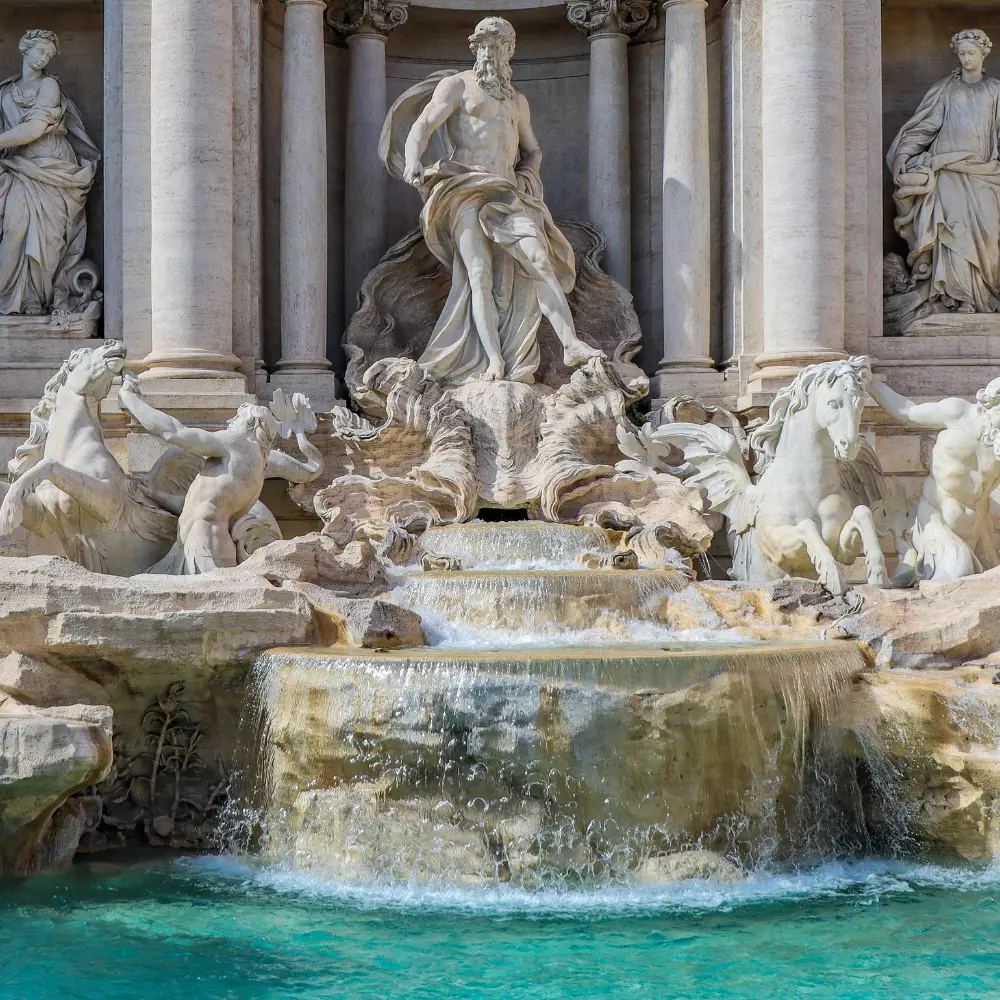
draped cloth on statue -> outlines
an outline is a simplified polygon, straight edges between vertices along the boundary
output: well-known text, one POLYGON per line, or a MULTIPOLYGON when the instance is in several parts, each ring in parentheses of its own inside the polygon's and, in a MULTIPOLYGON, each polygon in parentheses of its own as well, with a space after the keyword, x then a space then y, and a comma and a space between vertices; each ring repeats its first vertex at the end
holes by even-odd
MULTIPOLYGON (((542 316, 536 295, 537 278, 519 243, 526 237, 537 237, 547 249, 551 264, 563 290, 568 294, 575 285, 575 259, 573 249, 555 224, 542 199, 542 187, 538 170, 525 165, 516 170, 516 183, 485 170, 454 161, 455 144, 445 123, 434 133, 425 155, 424 206, 420 217, 422 233, 430 251, 451 273, 450 293, 419 364, 444 385, 459 385, 485 372, 489 362, 473 321, 470 280, 453 240, 458 221, 468 211, 477 211, 479 223, 493 247, 493 294, 499 316, 502 352, 508 380, 531 382, 540 361, 536 335, 542 316)), ((404 149, 407 136, 440 81, 452 73, 439 71, 403 94, 390 109, 380 139, 380 156, 390 175, 402 180, 405 163, 404 149)))
POLYGON ((42 122, 46 129, 40 138, 27 145, 12 149, 0 158, 0 314, 48 313, 51 309, 66 309, 70 295, 69 274, 84 254, 87 232, 85 201, 94 181, 100 152, 86 134, 76 106, 64 95, 58 108, 37 107, 21 91, 15 77, 0 82, 0 118, 4 132, 22 123, 42 122))
POLYGON ((910 247, 908 262, 912 267, 922 256, 930 262, 931 298, 947 297, 974 305, 977 312, 992 312, 1000 308, 1000 156, 998 152, 998 130, 1000 126, 1000 81, 987 77, 974 84, 964 83, 958 71, 931 87, 911 119, 901 129, 886 156, 890 169, 898 157, 906 157, 906 172, 894 195, 898 210, 895 227, 910 247))

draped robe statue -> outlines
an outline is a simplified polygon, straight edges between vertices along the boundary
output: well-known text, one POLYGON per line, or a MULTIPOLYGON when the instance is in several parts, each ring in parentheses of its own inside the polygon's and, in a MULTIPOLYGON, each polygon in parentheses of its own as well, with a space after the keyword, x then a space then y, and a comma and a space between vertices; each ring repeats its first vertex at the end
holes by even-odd
POLYGON ((0 315, 37 315, 70 310, 72 272, 83 256, 87 235, 85 201, 94 181, 100 153, 86 133, 75 105, 64 95, 57 80, 44 72, 49 62, 58 51, 58 39, 52 31, 27 31, 19 45, 25 61, 21 75, 0 82, 0 288, 0 315))
POLYGON ((531 128, 527 101, 510 85, 510 59, 514 44, 514 28, 500 17, 482 20, 469 40, 478 58, 474 71, 437 73, 403 94, 391 108, 381 135, 380 156, 391 175, 416 185, 424 199, 420 226, 429 249, 451 272, 451 291, 419 364, 444 385, 457 386, 476 378, 531 382, 539 363, 537 332, 544 314, 563 346, 565 363, 572 366, 603 354, 577 337, 566 296, 575 284, 575 254, 545 206, 539 172, 541 154, 531 128))
POLYGON ((909 246, 908 262, 914 283, 928 282, 927 301, 960 312, 990 313, 1000 309, 1000 153, 997 146, 1000 129, 1000 81, 986 76, 981 66, 992 45, 983 31, 973 30, 956 33, 951 43, 962 67, 934 85, 892 143, 886 157, 896 185, 895 202, 899 213, 894 224, 909 246))

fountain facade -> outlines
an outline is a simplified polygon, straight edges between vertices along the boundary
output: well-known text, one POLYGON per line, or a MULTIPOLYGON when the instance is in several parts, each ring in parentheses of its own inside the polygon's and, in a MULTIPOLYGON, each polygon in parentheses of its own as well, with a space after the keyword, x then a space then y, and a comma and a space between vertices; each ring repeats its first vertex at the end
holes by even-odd
MULTIPOLYGON (((996 484, 996 384, 967 399, 921 402, 880 382, 887 345, 844 311, 867 298, 837 232, 868 232, 841 202, 840 177, 856 128, 803 156, 776 124, 789 109, 769 64, 760 74, 768 219, 820 197, 794 164, 818 167, 824 204, 809 243, 766 227, 762 326, 722 357, 709 337, 707 41, 701 4, 631 4, 626 18, 574 1, 569 19, 617 69, 615 110, 592 107, 590 171, 610 156, 596 138, 629 108, 627 43, 648 30, 684 79, 664 105, 665 177, 698 191, 689 204, 664 185, 663 362, 640 367, 650 288, 629 280, 627 222, 593 182, 590 221, 566 221, 565 163, 542 180, 542 149, 559 151, 569 110, 515 85, 515 26, 497 15, 463 29, 474 57, 400 86, 389 109, 376 56, 418 2, 332 4, 327 23, 350 42, 349 187, 381 170, 411 198, 394 246, 376 193, 352 201, 345 270, 359 298, 343 333, 345 398, 340 398, 322 334, 328 309, 323 126, 323 20, 317 3, 235 4, 232 20, 185 0, 187 21, 153 3, 148 180, 152 202, 149 330, 109 301, 109 338, 96 342, 96 270, 84 265, 86 203, 96 162, 80 113, 46 71, 59 37, 34 29, 23 36, 20 87, 37 104, 10 142, 54 142, 78 173, 59 269, 42 274, 12 227, 32 156, 11 154, 0 268, 54 283, 0 326, 45 338, 45 378, 27 377, 0 436, 10 444, 0 560, 0 870, 26 872, 132 842, 204 848, 230 829, 270 858, 355 879, 522 883, 739 876, 758 866, 892 850, 985 857, 996 847, 996 702, 987 683, 997 651, 996 546, 988 493, 996 484), (283 19, 281 259, 280 361, 261 372, 259 218, 254 121, 262 6, 283 19), (884 471, 884 427, 925 435, 927 462, 884 471)), ((820 92, 847 116, 858 105, 829 74, 827 43, 794 14, 749 13, 747 33, 724 11, 731 49, 758 37, 795 54, 807 125, 820 92)), ((974 322, 952 274, 938 291, 930 274, 951 251, 920 250, 895 277, 930 308, 918 320, 974 322)), ((911 141, 893 161, 899 209, 934 203, 913 179, 963 171, 911 141)), ((954 36, 966 84, 980 73, 991 42, 981 30, 954 36)), ((730 253, 727 308, 755 324, 730 253)), ((139 29, 116 0, 118 44, 139 29)), ((121 217, 109 239, 139 239, 121 217)), ((966 379, 933 387, 970 395, 966 379)), ((107 187, 111 216, 124 195, 107 187)))

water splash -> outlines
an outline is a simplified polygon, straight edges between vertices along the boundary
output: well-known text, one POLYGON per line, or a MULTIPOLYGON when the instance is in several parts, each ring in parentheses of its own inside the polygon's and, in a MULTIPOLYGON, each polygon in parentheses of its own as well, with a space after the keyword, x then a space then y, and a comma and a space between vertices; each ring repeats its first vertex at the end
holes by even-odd
POLYGON ((276 651, 261 656, 254 675, 261 725, 256 793, 244 793, 246 811, 260 823, 266 853, 293 865, 361 881, 558 886, 625 881, 651 857, 695 846, 710 848, 751 867, 782 857, 822 857, 832 846, 813 829, 819 812, 849 816, 829 829, 855 831, 865 824, 843 782, 827 783, 810 750, 833 727, 853 674, 864 666, 859 650, 852 643, 706 646, 695 643, 586 649, 354 651, 315 653, 276 651), (822 803, 803 817, 802 802, 822 803))

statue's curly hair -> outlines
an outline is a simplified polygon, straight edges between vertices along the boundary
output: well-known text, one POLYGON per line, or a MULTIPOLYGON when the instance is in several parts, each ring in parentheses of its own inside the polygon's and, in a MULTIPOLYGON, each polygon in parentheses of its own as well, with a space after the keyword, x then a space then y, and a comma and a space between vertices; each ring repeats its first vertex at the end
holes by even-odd
POLYGON ((984 57, 990 54, 993 43, 987 34, 980 29, 965 29, 953 35, 950 41, 950 47, 953 52, 957 52, 958 45, 963 41, 971 41, 977 45, 983 51, 984 57))
POLYGON ((33 44, 38 41, 42 40, 50 42, 53 46, 57 55, 58 55, 61 49, 59 39, 56 33, 45 29, 30 29, 22 37, 19 43, 19 50, 22 55, 26 54, 33 44))

